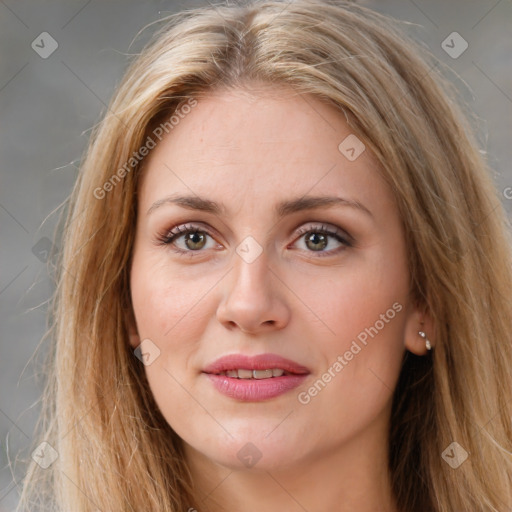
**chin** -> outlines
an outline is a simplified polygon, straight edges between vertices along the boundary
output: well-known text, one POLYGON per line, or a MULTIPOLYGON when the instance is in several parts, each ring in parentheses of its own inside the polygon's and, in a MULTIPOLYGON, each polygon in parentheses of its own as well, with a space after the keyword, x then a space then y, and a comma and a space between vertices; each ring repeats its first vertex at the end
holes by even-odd
POLYGON ((297 448, 305 449, 302 443, 294 445, 289 438, 286 444, 282 438, 273 438, 262 436, 261 431, 257 437, 244 436, 229 438, 229 442, 217 444, 209 441, 208 445, 192 445, 195 451, 215 463, 234 471, 248 470, 255 471, 271 471, 284 469, 288 466, 292 466, 300 460, 297 448))

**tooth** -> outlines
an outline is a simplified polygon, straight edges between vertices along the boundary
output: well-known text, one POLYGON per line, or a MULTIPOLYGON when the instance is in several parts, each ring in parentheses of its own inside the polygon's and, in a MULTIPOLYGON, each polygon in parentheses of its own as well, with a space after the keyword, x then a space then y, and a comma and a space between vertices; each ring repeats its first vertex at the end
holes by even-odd
POLYGON ((270 370, 253 370, 253 377, 256 379, 263 379, 272 377, 273 373, 272 370, 268 369, 270 370))
POLYGON ((225 372, 226 376, 234 378, 238 378, 238 371, 236 370, 229 370, 225 372))
POLYGON ((272 369, 272 376, 275 377, 279 377, 283 375, 284 374, 284 370, 275 368, 277 369, 272 369))
POLYGON ((240 369, 238 371, 238 378, 244 379, 248 379, 253 378, 253 372, 252 370, 240 369))

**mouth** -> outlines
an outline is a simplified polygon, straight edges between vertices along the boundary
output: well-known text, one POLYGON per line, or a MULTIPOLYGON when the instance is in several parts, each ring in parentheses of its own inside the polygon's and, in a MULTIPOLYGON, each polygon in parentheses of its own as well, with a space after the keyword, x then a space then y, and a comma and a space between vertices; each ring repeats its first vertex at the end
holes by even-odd
POLYGON ((222 357, 206 367, 202 373, 206 375, 217 390, 224 395, 237 400, 254 402, 271 399, 287 392, 299 386, 310 373, 309 369, 293 361, 274 354, 263 354, 251 357, 240 354, 234 354, 222 357))
POLYGON ((242 369, 238 369, 228 370, 213 374, 215 375, 228 376, 226 377, 241 379, 266 379, 271 378, 280 377, 284 375, 292 375, 292 373, 288 372, 283 369, 279 368, 275 368, 271 369, 260 370, 242 369))
POLYGON ((247 379, 260 379, 280 377, 284 375, 302 375, 311 373, 308 368, 294 361, 275 354, 262 354, 254 356, 249 356, 241 354, 232 354, 221 357, 205 367, 202 372, 217 375, 223 375, 234 378, 247 379))

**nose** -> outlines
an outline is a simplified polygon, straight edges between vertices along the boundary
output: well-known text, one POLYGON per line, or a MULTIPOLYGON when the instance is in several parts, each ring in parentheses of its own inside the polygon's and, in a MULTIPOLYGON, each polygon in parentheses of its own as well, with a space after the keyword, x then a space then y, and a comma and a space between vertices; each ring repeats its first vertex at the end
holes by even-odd
POLYGON ((223 298, 217 309, 217 318, 227 329, 232 330, 238 328, 243 332, 256 334, 262 332, 282 329, 288 324, 290 317, 290 309, 285 298, 286 287, 276 275, 275 271, 270 269, 265 251, 257 259, 249 263, 235 254, 234 268, 229 274, 229 278, 225 281, 223 298))

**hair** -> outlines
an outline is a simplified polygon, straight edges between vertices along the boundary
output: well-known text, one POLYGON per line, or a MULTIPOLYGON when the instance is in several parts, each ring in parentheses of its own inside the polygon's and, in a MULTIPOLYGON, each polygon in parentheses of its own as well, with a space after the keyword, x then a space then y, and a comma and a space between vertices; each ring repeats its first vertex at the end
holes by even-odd
POLYGON ((92 510, 181 512, 201 505, 182 451, 181 440, 158 411, 141 364, 128 344, 128 322, 134 317, 130 299, 129 275, 137 212, 137 192, 144 159, 125 166, 159 122, 190 99, 197 99, 219 88, 242 88, 258 82, 311 94, 338 109, 355 133, 380 162, 382 175, 391 188, 404 226, 413 301, 430 313, 435 325, 435 348, 428 357, 417 357, 406 351, 393 401, 389 438, 389 468, 394 496, 401 512, 506 511, 512 508, 512 345, 510 341, 512 272, 510 228, 487 165, 454 85, 443 74, 438 61, 418 43, 402 33, 397 21, 354 3, 329 0, 261 1, 236 6, 220 5, 182 11, 166 18, 162 27, 131 64, 102 121, 94 128, 69 204, 59 262, 51 331, 50 372, 43 398, 38 441, 48 441, 60 456, 46 471, 31 461, 18 509, 85 512, 92 510), (455 470, 443 460, 442 452, 455 441, 469 453, 468 459, 455 470))

